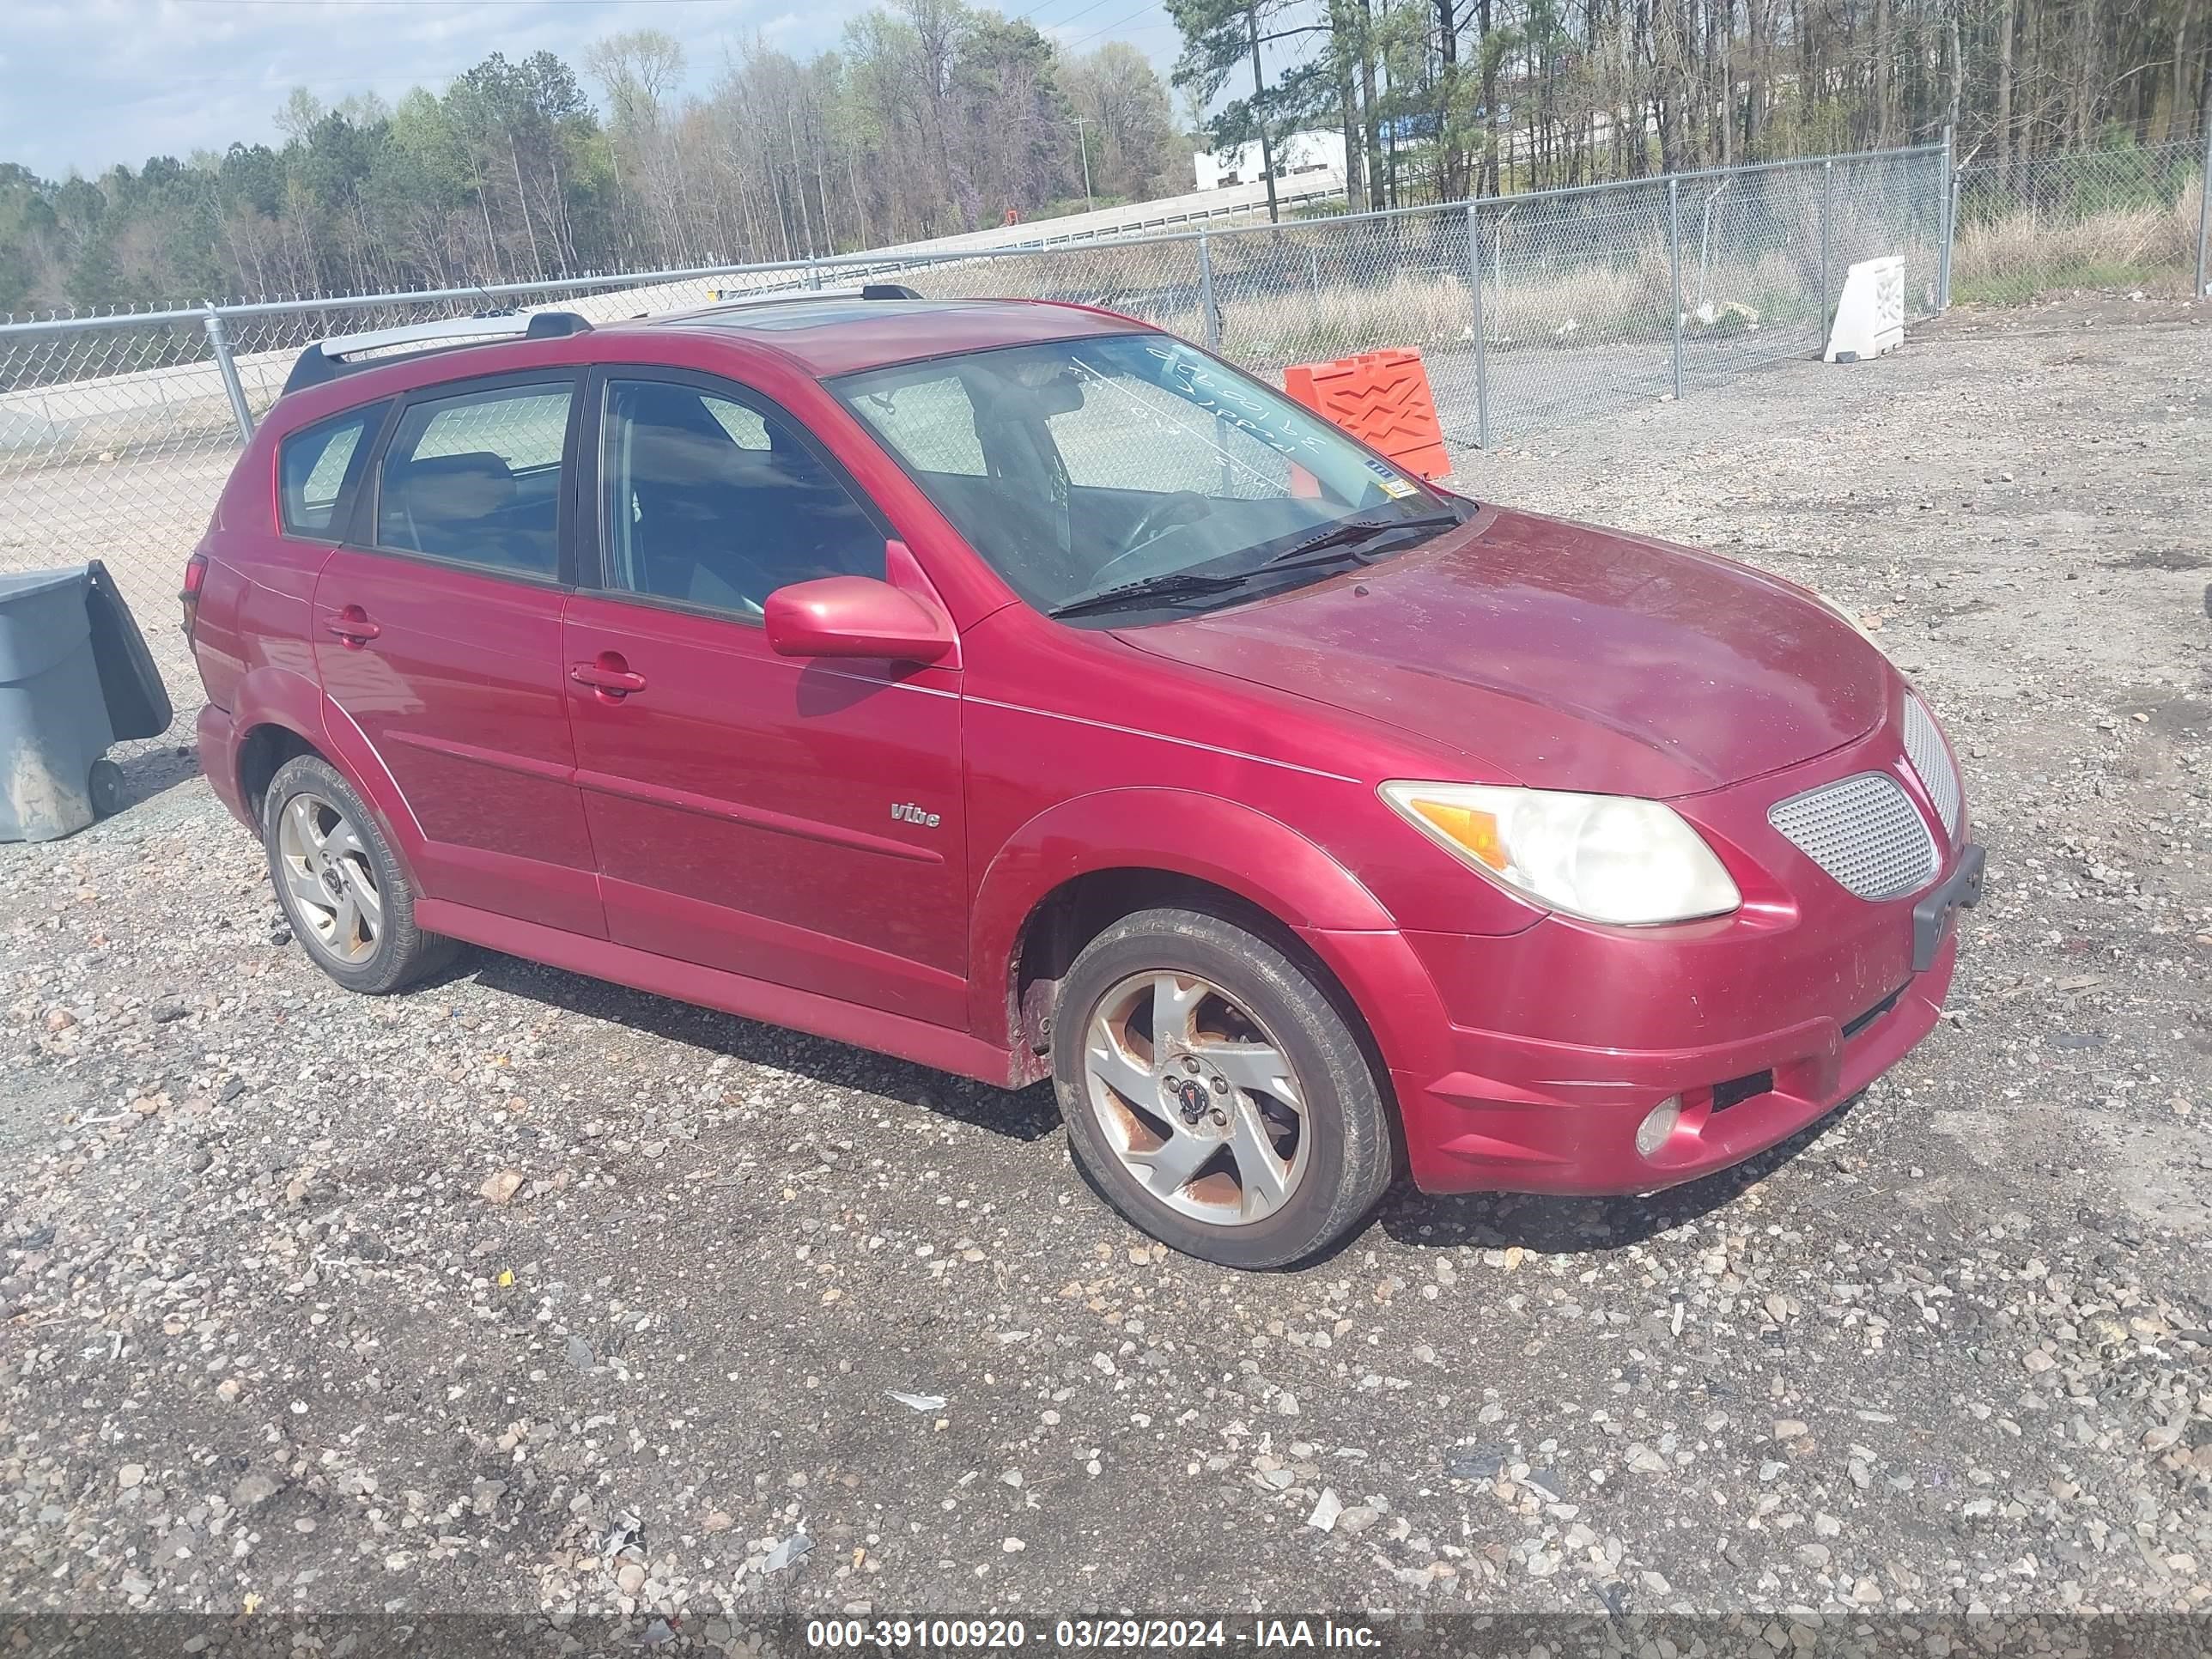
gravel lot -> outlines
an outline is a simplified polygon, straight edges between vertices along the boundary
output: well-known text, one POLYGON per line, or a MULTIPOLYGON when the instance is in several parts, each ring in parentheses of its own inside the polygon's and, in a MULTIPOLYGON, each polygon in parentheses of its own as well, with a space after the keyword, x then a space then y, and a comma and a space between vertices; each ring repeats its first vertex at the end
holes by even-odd
POLYGON ((0 850, 0 1610, 488 1610, 682 1617, 688 1630, 784 1609, 1224 1610, 2190 1610, 2212 1600, 2212 308, 2112 304, 1952 317, 1877 365, 1790 365, 1722 392, 1481 458, 1465 481, 1527 504, 1705 543, 1823 588, 1864 614, 1951 724, 1991 862, 1991 896, 1969 916, 1952 1018, 1883 1085, 1753 1167, 1649 1202, 1392 1199, 1376 1224, 1333 1258, 1295 1274, 1236 1277, 1146 1246, 1078 1182, 1043 1089, 1017 1096, 490 955, 398 1000, 340 993, 283 936, 258 851, 182 761, 138 764, 139 804, 70 842, 0 850))

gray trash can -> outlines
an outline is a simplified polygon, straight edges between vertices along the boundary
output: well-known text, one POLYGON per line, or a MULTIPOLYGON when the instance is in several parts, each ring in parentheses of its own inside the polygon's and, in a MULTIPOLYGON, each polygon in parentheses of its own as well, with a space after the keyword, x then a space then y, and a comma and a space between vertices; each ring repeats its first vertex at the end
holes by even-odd
POLYGON ((167 728, 173 714, 167 694, 134 619, 102 564, 96 561, 68 569, 0 575, 0 841, 41 841, 73 834, 119 805, 120 773, 105 752, 117 740, 155 737, 167 728))

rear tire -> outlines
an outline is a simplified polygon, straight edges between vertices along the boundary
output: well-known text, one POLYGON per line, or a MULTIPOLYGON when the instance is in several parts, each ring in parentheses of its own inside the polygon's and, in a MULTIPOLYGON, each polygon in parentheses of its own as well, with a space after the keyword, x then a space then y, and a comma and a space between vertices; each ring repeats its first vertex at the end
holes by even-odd
POLYGON ((1138 912, 1110 925, 1079 953, 1060 988, 1052 1040, 1055 1090, 1076 1164, 1092 1187, 1136 1227, 1182 1253, 1226 1267, 1261 1270, 1297 1263, 1335 1244, 1361 1224, 1387 1189, 1394 1170, 1389 1106, 1362 1043, 1318 979, 1259 934, 1222 917, 1183 908, 1138 912))
POLYGON ((290 927, 315 964, 343 987, 370 995, 393 993, 450 963, 461 949, 458 941, 421 931, 414 921, 415 895, 373 815, 350 784, 320 757, 297 756, 278 769, 264 793, 263 827, 272 885, 290 927))

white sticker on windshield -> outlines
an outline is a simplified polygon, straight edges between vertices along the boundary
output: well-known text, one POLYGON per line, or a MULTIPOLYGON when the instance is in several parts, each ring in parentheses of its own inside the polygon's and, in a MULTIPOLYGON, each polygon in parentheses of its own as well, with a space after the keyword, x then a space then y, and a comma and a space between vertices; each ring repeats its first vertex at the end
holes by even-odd
POLYGON ((1378 479, 1379 486, 1386 495, 1394 499, 1403 499, 1418 494, 1417 487, 1402 478, 1392 477, 1382 477, 1378 479))

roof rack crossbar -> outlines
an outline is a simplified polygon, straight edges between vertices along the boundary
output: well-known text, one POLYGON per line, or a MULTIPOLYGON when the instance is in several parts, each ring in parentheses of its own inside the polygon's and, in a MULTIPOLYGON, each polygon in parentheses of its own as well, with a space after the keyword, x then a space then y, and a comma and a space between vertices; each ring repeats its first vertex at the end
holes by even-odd
POLYGON ((590 331, 592 325, 577 313, 556 311, 525 314, 507 310, 331 337, 307 348, 295 362, 283 387, 286 392, 331 380, 346 373, 380 365, 392 358, 365 362, 347 361, 362 354, 408 344, 431 351, 485 339, 562 337, 590 331))
MULTIPOLYGON (((487 339, 561 337, 590 331, 592 325, 580 314, 561 310, 525 314, 510 309, 331 337, 306 348, 296 361, 283 388, 286 393, 334 380, 343 374, 395 360, 392 357, 351 361, 368 354, 404 346, 431 352, 487 339)), ((851 287, 752 290, 709 289, 710 306, 715 309, 810 299, 917 300, 922 297, 915 289, 896 283, 867 283, 851 287)))

